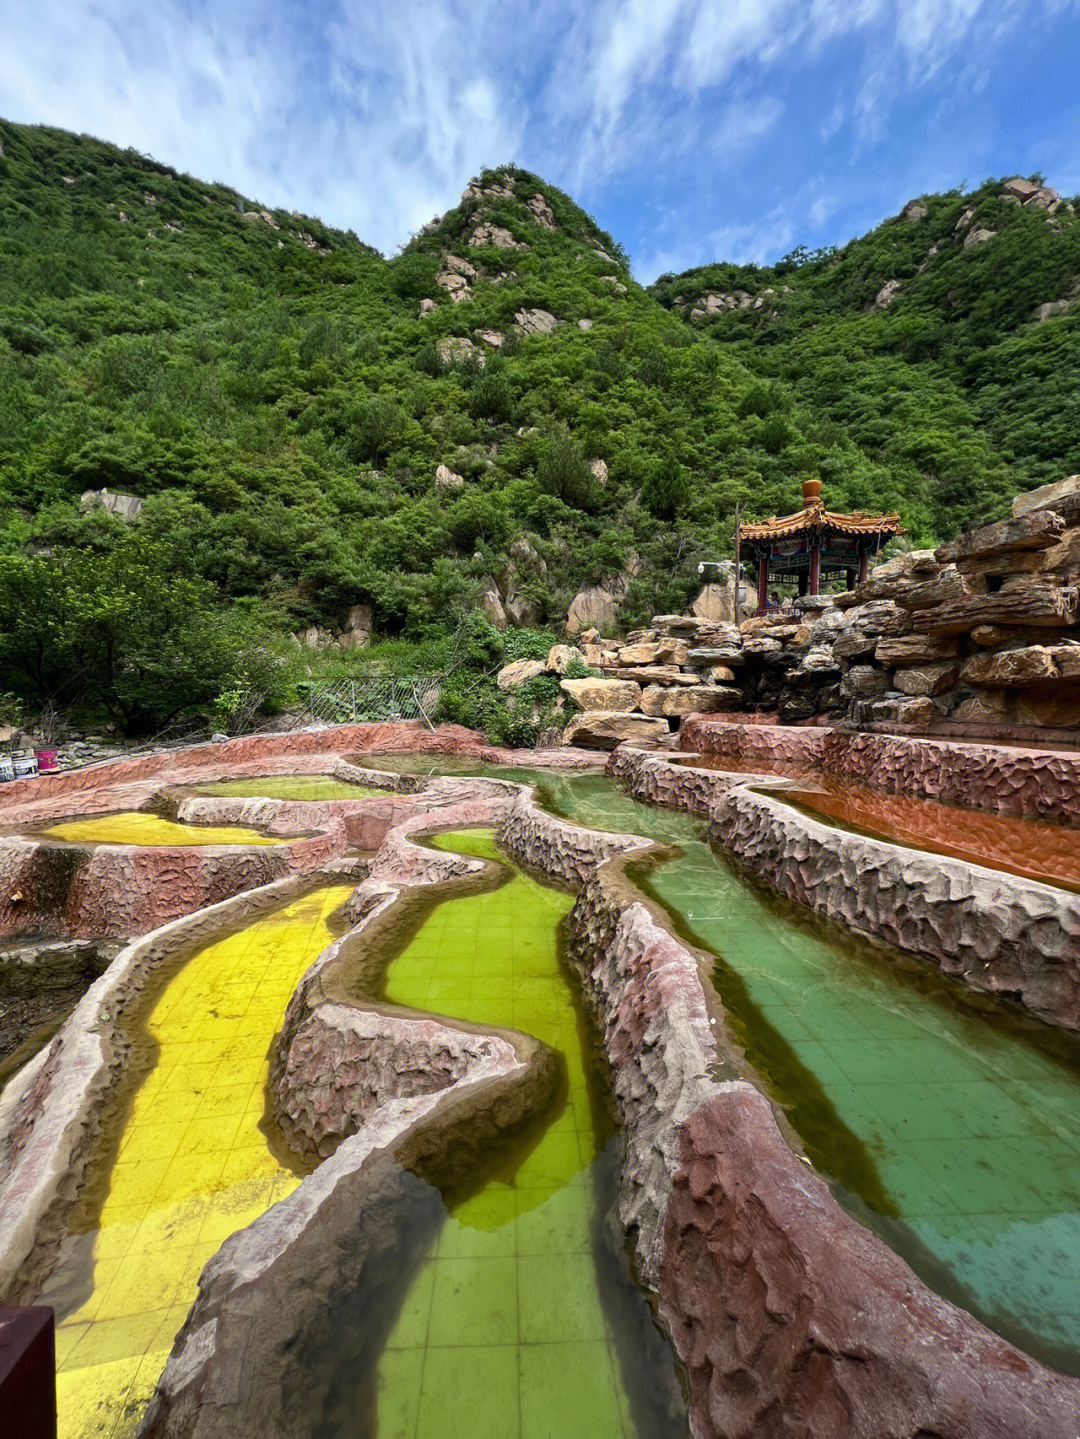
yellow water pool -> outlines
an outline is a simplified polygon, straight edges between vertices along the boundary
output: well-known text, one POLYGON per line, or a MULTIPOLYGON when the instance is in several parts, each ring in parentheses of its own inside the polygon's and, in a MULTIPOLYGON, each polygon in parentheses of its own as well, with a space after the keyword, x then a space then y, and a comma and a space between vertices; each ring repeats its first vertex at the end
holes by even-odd
POLYGON ((151 813, 127 811, 62 822, 43 830, 49 837, 75 843, 153 846, 269 845, 286 842, 256 830, 236 825, 222 826, 205 826, 179 823, 151 813))
POLYGON ((91 1291, 72 1312, 57 1315, 59 1433, 66 1439, 125 1439, 133 1433, 196 1292, 199 1271, 228 1235, 245 1226, 300 1182, 298 1175, 275 1159, 258 1125, 264 1114, 269 1048, 290 997, 305 969, 332 939, 330 918, 352 891, 349 884, 322 888, 280 907, 247 928, 196 952, 159 993, 145 1024, 159 1048, 156 1063, 139 1088, 126 1119, 94 1237, 91 1291))

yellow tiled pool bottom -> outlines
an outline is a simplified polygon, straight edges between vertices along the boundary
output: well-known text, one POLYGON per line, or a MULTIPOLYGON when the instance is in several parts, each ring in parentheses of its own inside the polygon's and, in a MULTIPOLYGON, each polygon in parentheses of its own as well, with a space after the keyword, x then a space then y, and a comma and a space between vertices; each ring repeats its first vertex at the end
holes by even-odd
POLYGON ((196 1292, 200 1270, 228 1235, 247 1224, 300 1183, 298 1177, 274 1158, 258 1125, 264 1113, 269 1047, 300 976, 333 937, 328 919, 352 891, 348 884, 319 889, 272 912, 244 930, 198 951, 164 988, 146 1021, 159 1047, 158 1061, 139 1089, 127 1119, 93 1246, 93 1282, 89 1297, 63 1319, 57 1330, 59 1424, 63 1439, 120 1439, 133 1433, 196 1292))
POLYGON ((223 826, 203 826, 179 823, 151 813, 129 811, 90 817, 61 823, 49 827, 44 831, 49 837, 75 843, 156 846, 269 845, 286 842, 256 830, 235 825, 223 826))

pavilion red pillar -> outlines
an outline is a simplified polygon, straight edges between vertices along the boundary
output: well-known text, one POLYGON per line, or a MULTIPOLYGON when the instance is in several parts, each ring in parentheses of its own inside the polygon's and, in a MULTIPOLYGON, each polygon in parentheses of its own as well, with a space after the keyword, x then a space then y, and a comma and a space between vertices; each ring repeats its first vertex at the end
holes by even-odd
POLYGON ((865 583, 868 577, 868 552, 864 547, 859 554, 859 584, 865 583))
POLYGON ((768 558, 766 553, 762 552, 759 556, 758 565, 757 594, 757 615, 763 615, 767 612, 768 598, 768 558))
POLYGON ((820 544, 815 541, 812 545, 810 553, 809 594, 814 597, 819 594, 820 584, 820 544))

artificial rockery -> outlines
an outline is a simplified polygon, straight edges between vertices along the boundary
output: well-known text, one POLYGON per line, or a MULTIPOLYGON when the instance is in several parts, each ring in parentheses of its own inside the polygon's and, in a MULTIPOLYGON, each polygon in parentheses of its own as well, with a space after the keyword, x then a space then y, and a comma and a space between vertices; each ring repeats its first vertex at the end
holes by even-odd
MULTIPOLYGON (((1015 495, 1080 468, 1078 306, 1080 220, 1038 179, 991 180, 975 191, 924 197, 841 251, 792 255, 770 270, 717 265, 641 288, 616 242, 562 192, 515 166, 481 173, 456 204, 389 261, 351 235, 85 137, 0 122, 0 651, 7 709, 64 711, 88 728, 142 735, 196 714, 216 728, 238 728, 253 693, 278 709, 311 677, 462 669, 452 642, 465 616, 480 612, 504 635, 539 633, 474 666, 475 678, 522 654, 540 659, 565 631, 625 634, 694 604, 699 560, 730 555, 736 503, 746 517, 784 510, 802 477, 821 476, 838 508, 900 510, 914 547, 930 548, 967 527, 1004 518, 1015 495)), ((500 703, 491 684, 476 697, 458 672, 441 717, 493 726, 500 703)))
POLYGON ((1011 518, 966 532, 934 550, 907 550, 878 565, 863 584, 832 594, 808 595, 784 608, 736 622, 734 574, 703 588, 689 614, 654 616, 650 627, 629 632, 624 642, 604 641, 594 629, 583 634, 580 650, 556 647, 546 665, 518 662, 502 670, 499 683, 510 689, 546 670, 565 673, 576 657, 594 668, 592 677, 562 678, 560 687, 579 711, 565 730, 569 743, 608 749, 625 740, 666 742, 685 715, 743 712, 784 723, 842 722, 853 727, 922 733, 934 730, 984 735, 1077 730, 1080 721, 1080 474, 1016 497, 1011 518))

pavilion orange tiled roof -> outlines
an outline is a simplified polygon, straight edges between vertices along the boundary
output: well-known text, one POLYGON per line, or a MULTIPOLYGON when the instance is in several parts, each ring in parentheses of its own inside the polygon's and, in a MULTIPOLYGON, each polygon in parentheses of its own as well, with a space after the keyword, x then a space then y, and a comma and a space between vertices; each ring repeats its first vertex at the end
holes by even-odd
POLYGON ((831 530, 848 534, 887 535, 891 536, 905 533, 898 513, 870 515, 858 511, 848 514, 828 511, 819 501, 791 515, 779 518, 774 516, 765 521, 739 525, 739 540, 758 540, 787 537, 817 530, 831 530))

